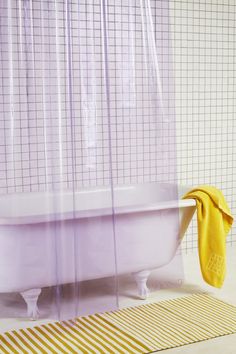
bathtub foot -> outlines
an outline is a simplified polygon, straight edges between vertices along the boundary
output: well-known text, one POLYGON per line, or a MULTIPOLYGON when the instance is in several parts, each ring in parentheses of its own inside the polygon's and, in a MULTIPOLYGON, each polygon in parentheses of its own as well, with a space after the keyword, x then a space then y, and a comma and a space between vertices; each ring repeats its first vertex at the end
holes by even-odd
POLYGON ((147 286, 147 281, 150 274, 150 271, 146 270, 145 271, 141 271, 139 272, 133 273, 133 275, 138 287, 138 291, 140 298, 145 300, 148 296, 149 294, 149 290, 147 286))
POLYGON ((39 314, 39 312, 37 304, 38 298, 41 292, 41 289, 31 289, 23 292, 21 292, 21 295, 25 301, 27 305, 27 314, 30 319, 35 320, 38 318, 39 314))

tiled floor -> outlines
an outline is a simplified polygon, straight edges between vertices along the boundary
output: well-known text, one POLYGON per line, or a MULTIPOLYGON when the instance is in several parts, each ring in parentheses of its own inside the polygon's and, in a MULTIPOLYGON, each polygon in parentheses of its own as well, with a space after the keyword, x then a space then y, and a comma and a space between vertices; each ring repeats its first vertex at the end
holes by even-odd
MULTIPOLYGON (((130 285, 128 290, 126 292, 126 284, 131 284, 125 278, 121 283, 123 296, 121 297, 120 302, 121 306, 132 306, 142 304, 147 302, 151 302, 174 298, 203 291, 211 294, 226 301, 236 305, 236 245, 228 247, 228 269, 226 281, 222 289, 215 289, 205 284, 201 277, 200 268, 198 260, 197 250, 182 256, 184 260, 185 279, 185 283, 181 288, 163 289, 150 294, 149 300, 145 301, 139 300, 136 296, 130 297, 124 295, 130 292, 130 285)), ((216 354, 220 353, 229 354, 236 354, 236 335, 226 336, 173 349, 167 350, 164 353, 176 354, 174 353, 188 354, 199 354, 200 352, 209 354, 213 353, 216 354)), ((4 332, 8 330, 32 326, 46 321, 40 321, 35 322, 27 320, 11 319, 0 319, 0 332, 4 332)), ((135 294, 137 288, 133 288, 131 291, 135 294)))

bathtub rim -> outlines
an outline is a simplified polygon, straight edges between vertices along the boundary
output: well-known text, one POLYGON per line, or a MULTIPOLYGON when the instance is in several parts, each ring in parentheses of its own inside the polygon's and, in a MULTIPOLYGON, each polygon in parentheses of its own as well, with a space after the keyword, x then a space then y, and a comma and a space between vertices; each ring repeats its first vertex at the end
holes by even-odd
MULTIPOLYGON (((15 193, 3 195, 2 200, 3 205, 4 200, 9 203, 14 203, 14 199, 18 196, 30 204, 34 199, 39 202, 38 198, 42 195, 41 200, 45 202, 46 198, 51 198, 50 202, 54 201, 54 197, 72 196, 69 211, 60 210, 60 206, 54 205, 58 210, 53 209, 51 203, 49 212, 43 209, 44 213, 40 212, 28 214, 24 214, 20 209, 11 209, 11 215, 0 215, 0 225, 12 225, 29 224, 44 223, 77 219, 84 218, 102 217, 114 215, 120 215, 136 213, 160 211, 166 209, 176 209, 188 207, 195 207, 197 202, 193 199, 171 199, 163 201, 152 201, 140 204, 118 206, 113 208, 110 200, 108 204, 109 207, 106 206, 97 208, 86 208, 77 210, 73 208, 74 204, 72 190, 68 191, 46 192, 39 192, 15 193)), ((122 186, 116 186, 114 190, 116 193, 120 191, 139 191, 140 188, 153 188, 156 183, 152 183, 138 184, 134 184, 122 186)), ((163 188, 173 187, 174 193, 171 193, 179 197, 188 191, 190 188, 186 186, 168 183, 158 184, 163 188)), ((92 193, 107 192, 111 199, 111 194, 108 187, 103 186, 96 188, 87 188, 80 191, 76 191, 76 196, 81 194, 92 193)))
POLYGON ((44 223, 62 221, 67 221, 76 219, 89 218, 95 218, 109 216, 113 215, 113 210, 115 216, 127 214, 134 214, 141 213, 158 211, 172 209, 177 209, 191 207, 196 207, 196 201, 193 199, 187 199, 185 200, 177 200, 159 203, 153 204, 136 206, 132 207, 120 207, 112 209, 113 208, 96 209, 80 211, 79 212, 73 211, 68 213, 50 214, 45 214, 33 216, 17 217, 0 218, 0 226, 31 224, 44 223))

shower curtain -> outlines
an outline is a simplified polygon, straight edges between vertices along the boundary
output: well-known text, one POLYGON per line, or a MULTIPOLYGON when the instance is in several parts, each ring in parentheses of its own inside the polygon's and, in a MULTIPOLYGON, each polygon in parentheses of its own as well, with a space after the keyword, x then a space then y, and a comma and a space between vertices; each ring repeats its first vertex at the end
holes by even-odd
MULTIPOLYGON (((119 236, 116 226, 114 187, 150 183, 176 183, 177 179, 173 75, 172 76, 168 0, 9 0, 0 2, 1 89, 0 122, 1 146, 0 193, 11 198, 10 214, 23 207, 20 202, 22 194, 33 196, 32 203, 44 203, 55 211, 42 228, 44 234, 50 231, 50 237, 45 241, 43 258, 39 250, 39 245, 36 241, 32 224, 27 225, 32 234, 22 251, 22 230, 19 225, 19 233, 11 245, 15 251, 19 250, 16 259, 9 260, 9 266, 17 264, 17 277, 22 280, 22 291, 26 290, 23 285, 26 278, 43 270, 46 285, 39 298, 40 318, 52 318, 67 319, 86 314, 118 308, 120 299, 130 295, 128 281, 125 290, 121 287, 119 269, 119 255, 126 248, 117 250, 117 240, 119 236), (100 245, 91 249, 84 249, 83 237, 88 237, 95 218, 85 218, 83 231, 79 222, 70 224, 71 233, 67 235, 69 223, 77 218, 78 202, 77 191, 104 190, 108 190, 107 219, 101 214, 96 216, 96 242, 100 245), (80 281, 88 266, 96 269, 98 276, 94 279, 80 281), (64 207, 68 200, 72 211, 69 221, 64 216, 64 207), (65 271, 70 273, 70 284, 64 284, 65 271), (109 242, 103 240, 105 221, 109 242), (54 283, 50 287, 46 277, 53 277, 54 283), (70 238, 67 252, 65 243, 66 237, 70 238), (104 277, 104 269, 109 269, 109 277, 104 277), (50 268, 43 268, 50 258, 50 268), (101 262, 97 264, 95 259, 99 258, 101 262)), ((25 316, 25 303, 18 293, 2 292, 0 296, 0 317, 25 316)), ((179 260, 170 270, 178 281, 182 276, 182 266, 179 260)), ((91 194, 90 205, 96 202, 100 194, 91 194)), ((152 290, 161 287, 157 280, 153 279, 152 290)), ((81 199, 80 210, 89 206, 81 199)), ((175 226, 178 230, 178 215, 176 214, 175 226)), ((175 195, 174 199, 178 199, 178 191, 176 186, 175 195)), ((164 243, 166 230, 162 230, 164 243)))

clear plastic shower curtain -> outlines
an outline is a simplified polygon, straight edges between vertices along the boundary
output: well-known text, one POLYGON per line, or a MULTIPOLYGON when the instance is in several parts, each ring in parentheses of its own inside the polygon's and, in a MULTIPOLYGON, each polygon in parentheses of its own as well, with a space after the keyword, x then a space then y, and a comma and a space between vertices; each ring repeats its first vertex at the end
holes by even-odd
MULTIPOLYGON (((0 122, 1 126, 0 245, 0 317, 26 317, 26 303, 29 317, 68 319, 81 315, 115 309, 121 306, 124 298, 135 298, 134 283, 130 274, 144 274, 149 267, 161 269, 156 259, 165 253, 165 247, 170 248, 173 255, 177 249, 178 259, 166 270, 167 275, 171 273, 175 282, 182 278, 182 265, 178 245, 179 214, 177 208, 173 214, 168 210, 159 211, 158 220, 170 217, 162 230, 154 230, 157 225, 151 223, 156 217, 152 194, 155 189, 158 196, 156 202, 178 200, 176 169, 175 120, 167 1, 137 0, 9 0, 0 2, 1 88, 0 122), (169 247, 168 233, 174 231, 175 243, 169 247), (139 229, 143 234, 136 243, 135 234, 139 229), (152 209, 147 217, 147 208, 152 209), (157 231, 161 235, 155 238, 157 231), (148 224, 143 223, 143 217, 148 224)), ((153 291, 161 286, 154 273, 150 286, 153 291)))

